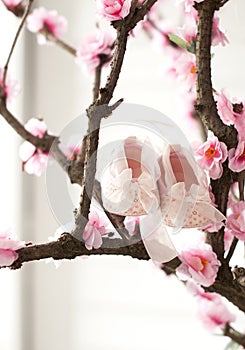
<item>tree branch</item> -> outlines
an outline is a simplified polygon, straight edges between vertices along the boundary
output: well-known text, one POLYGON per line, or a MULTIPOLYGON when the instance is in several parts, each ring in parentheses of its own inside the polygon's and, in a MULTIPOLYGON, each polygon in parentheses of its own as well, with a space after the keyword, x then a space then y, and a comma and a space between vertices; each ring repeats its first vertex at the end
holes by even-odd
POLYGON ((100 93, 101 77, 102 69, 105 64, 110 61, 110 57, 106 55, 100 55, 99 58, 100 58, 100 62, 97 68, 96 69, 95 74, 95 78, 93 92, 93 101, 95 102, 98 98, 100 93))
MULTIPOLYGON (((195 3, 195 7, 198 12, 198 26, 196 46, 196 68, 197 80, 196 82, 197 98, 196 110, 206 129, 212 130, 219 140, 225 142, 228 148, 235 147, 237 143, 237 131, 232 127, 225 126, 222 122, 217 112, 216 104, 214 100, 211 76, 211 51, 210 53, 211 43, 212 27, 214 12, 219 8, 220 0, 206 0, 200 3, 195 3)), ((233 181, 231 172, 228 167, 228 163, 227 162, 223 164, 223 174, 221 178, 215 181, 211 180, 212 191, 214 194, 218 208, 224 215, 226 214, 228 195, 230 187, 233 181)), ((220 261, 223 261, 224 251, 224 231, 222 228, 217 234, 207 234, 207 240, 212 246, 220 261)))
POLYGON ((14 40, 12 45, 6 62, 4 68, 3 78, 2 79, 1 94, 5 95, 5 86, 8 68, 11 58, 17 42, 20 34, 23 28, 27 17, 30 11, 32 4, 34 0, 29 0, 28 4, 25 10, 25 12, 15 36, 14 40))
POLYGON ((139 9, 136 6, 136 2, 132 2, 130 13, 125 19, 119 21, 113 22, 113 25, 117 31, 117 37, 115 43, 115 47, 112 59, 111 68, 105 87, 100 90, 100 97, 87 109, 88 123, 88 128, 85 147, 84 169, 81 183, 82 187, 81 198, 78 212, 75 219, 76 227, 72 233, 75 237, 79 237, 83 231, 87 222, 93 191, 96 170, 97 156, 97 152, 99 141, 99 136, 101 120, 107 115, 104 110, 109 107, 108 105, 112 98, 121 70, 127 46, 127 40, 129 33, 151 8, 151 6, 158 0, 146 0, 139 9))
POLYGON ((122 247, 122 239, 117 239, 103 238, 103 243, 102 247, 98 249, 88 250, 86 248, 81 241, 78 240, 68 233, 64 233, 57 241, 41 244, 36 245, 32 245, 19 249, 17 252, 19 256, 17 260, 11 265, 10 269, 17 269, 21 267, 24 262, 29 262, 31 261, 45 259, 50 257, 56 260, 65 259, 73 259, 79 256, 86 255, 100 255, 104 254, 111 255, 128 255, 134 258, 148 260, 149 257, 145 249, 144 244, 140 241, 134 244, 122 247))
POLYGON ((223 334, 231 339, 235 342, 240 345, 244 348, 245 348, 245 335, 238 332, 232 327, 228 324, 227 324, 224 330, 223 334))
POLYGON ((41 32, 46 38, 49 41, 54 43, 61 48, 69 53, 73 56, 76 57, 76 49, 62 40, 58 38, 51 33, 47 30, 43 29, 41 32))
POLYGON ((214 100, 211 76, 211 54, 210 50, 211 46, 211 42, 212 26, 214 13, 218 8, 219 3, 220 5, 220 0, 206 0, 200 3, 195 3, 195 7, 198 12, 198 27, 196 45, 196 68, 197 78, 196 82, 197 98, 196 110, 207 130, 212 130, 219 140, 226 143, 228 149, 235 147, 237 143, 237 133, 234 127, 225 126, 222 122, 217 112, 216 104, 214 100))
POLYGON ((56 137, 51 135, 45 134, 43 138, 40 138, 33 135, 25 129, 23 125, 17 120, 7 108, 6 106, 6 102, 4 97, 0 98, 0 113, 10 126, 25 140, 31 143, 35 146, 40 149, 44 152, 49 152, 52 145, 52 144, 56 138, 56 137))

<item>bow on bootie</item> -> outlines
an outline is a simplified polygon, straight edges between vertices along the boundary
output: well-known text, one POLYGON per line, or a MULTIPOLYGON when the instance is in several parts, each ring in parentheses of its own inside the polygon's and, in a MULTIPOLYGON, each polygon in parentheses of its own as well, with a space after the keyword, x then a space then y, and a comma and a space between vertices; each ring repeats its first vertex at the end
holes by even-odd
POLYGON ((124 216, 138 216, 147 214, 151 211, 156 210, 159 206, 159 197, 157 183, 160 173, 159 166, 157 160, 157 154, 145 143, 140 143, 135 137, 130 137, 124 141, 123 145, 119 146, 113 160, 105 170, 101 178, 102 198, 104 207, 110 212, 124 216))

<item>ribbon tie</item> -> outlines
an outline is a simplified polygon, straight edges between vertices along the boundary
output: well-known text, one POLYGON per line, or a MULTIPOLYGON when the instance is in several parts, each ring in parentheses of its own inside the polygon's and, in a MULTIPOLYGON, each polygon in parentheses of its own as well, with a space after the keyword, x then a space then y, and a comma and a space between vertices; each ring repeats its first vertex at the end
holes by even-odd
POLYGON ((156 194, 156 182, 148 172, 144 172, 136 179, 132 178, 132 169, 125 169, 116 177, 111 180, 111 190, 107 192, 106 199, 110 201, 112 205, 120 202, 120 212, 126 211, 131 208, 134 204, 135 198, 139 201, 146 213, 148 213, 153 210, 156 210, 159 204, 158 198, 156 194))

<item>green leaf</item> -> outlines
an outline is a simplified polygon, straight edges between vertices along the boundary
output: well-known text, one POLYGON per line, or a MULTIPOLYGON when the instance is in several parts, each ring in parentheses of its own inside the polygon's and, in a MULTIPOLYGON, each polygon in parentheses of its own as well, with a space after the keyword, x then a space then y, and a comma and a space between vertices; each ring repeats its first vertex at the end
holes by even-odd
POLYGON ((168 37, 170 41, 171 41, 178 46, 182 48, 187 50, 188 46, 187 42, 185 40, 174 34, 169 34, 168 37))
POLYGON ((192 39, 192 40, 189 46, 187 47, 187 51, 194 54, 196 53, 196 40, 192 39))
POLYGON ((190 44, 180 37, 174 34, 169 34, 168 36, 169 40, 178 46, 186 50, 191 53, 195 54, 196 48, 196 42, 193 38, 190 44))

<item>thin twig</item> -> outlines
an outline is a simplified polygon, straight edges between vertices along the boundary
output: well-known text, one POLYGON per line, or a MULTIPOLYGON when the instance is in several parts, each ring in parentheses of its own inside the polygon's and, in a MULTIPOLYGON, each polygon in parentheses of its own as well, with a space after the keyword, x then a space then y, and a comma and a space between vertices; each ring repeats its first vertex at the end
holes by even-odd
POLYGON ((127 230, 124 225, 124 221, 125 217, 117 215, 112 214, 106 211, 103 205, 103 203, 101 195, 101 188, 100 183, 96 180, 95 179, 94 186, 94 191, 93 193, 94 197, 96 200, 100 205, 104 211, 106 215, 111 222, 113 226, 123 240, 128 241, 133 237, 130 237, 130 236, 127 230))
POLYGON ((231 328, 230 324, 226 324, 225 328, 223 332, 224 336, 226 336, 233 340, 235 342, 240 345, 244 348, 245 348, 245 335, 237 331, 232 327, 231 328))
POLYGON ((228 252, 226 257, 225 260, 228 264, 229 263, 233 255, 237 245, 238 241, 239 240, 235 237, 234 237, 228 252))
POLYGON ((58 38, 51 33, 47 30, 43 30, 42 33, 46 38, 49 41, 54 43, 58 46, 72 55, 72 56, 76 57, 76 49, 62 40, 58 38))
POLYGON ((244 174, 243 177, 242 177, 238 179, 239 195, 239 199, 240 201, 244 201, 244 174))
POLYGON ((100 85, 101 83, 101 78, 102 66, 100 63, 99 65, 96 69, 95 74, 95 79, 93 91, 93 101, 96 101, 99 96, 100 85))
POLYGON ((82 177, 82 188, 79 207, 75 220, 76 225, 72 233, 75 237, 79 237, 85 228, 88 218, 93 191, 96 170, 97 156, 97 152, 99 141, 100 126, 102 118, 106 116, 104 110, 106 109, 113 96, 114 91, 118 81, 123 63, 127 45, 127 41, 129 33, 150 9, 157 0, 147 0, 138 8, 135 1, 132 2, 132 6, 129 14, 125 19, 112 23, 117 31, 117 37, 115 43, 115 47, 112 59, 111 68, 105 87, 100 90, 100 97, 95 102, 91 104, 87 111, 88 121, 88 128, 86 140, 84 166, 82 177))
MULTIPOLYGON (((103 66, 111 60, 111 57, 103 54, 99 56, 100 62, 98 66, 96 68, 95 72, 95 76, 93 92, 93 102, 95 102, 98 98, 100 93, 101 79, 102 70, 103 66)), ((113 46, 114 48, 114 43, 113 46)))
POLYGON ((28 4, 27 6, 22 20, 17 31, 12 45, 6 62, 4 68, 4 70, 2 82, 2 91, 4 95, 6 81, 7 73, 9 64, 14 50, 20 34, 23 28, 27 17, 31 9, 32 4, 34 0, 29 0, 28 4))
POLYGON ((229 0, 224 0, 220 2, 219 8, 225 5, 229 0))

